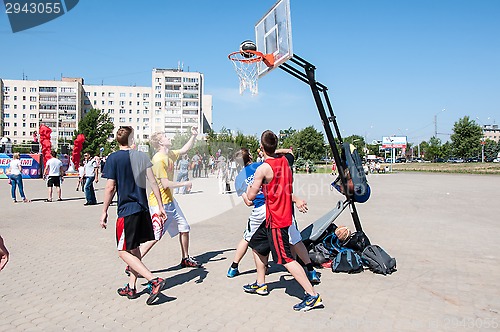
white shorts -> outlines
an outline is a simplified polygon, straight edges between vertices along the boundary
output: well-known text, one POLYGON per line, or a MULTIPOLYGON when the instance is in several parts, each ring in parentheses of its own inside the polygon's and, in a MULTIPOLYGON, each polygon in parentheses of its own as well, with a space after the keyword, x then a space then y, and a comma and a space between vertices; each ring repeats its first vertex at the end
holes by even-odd
POLYGON ((171 238, 176 236, 179 233, 190 232, 190 227, 185 217, 176 200, 174 198, 174 201, 166 204, 164 206, 167 218, 165 221, 161 220, 158 215, 159 210, 158 206, 150 206, 150 212, 152 220, 155 240, 160 240, 167 230, 171 238))
POLYGON ((264 221, 265 223, 266 213, 266 207, 267 206, 263 205, 262 206, 255 208, 256 207, 253 208, 248 220, 247 227, 244 232, 243 238, 248 242, 249 242, 251 238, 255 233, 259 227, 264 221))
MULTIPOLYGON (((243 237, 248 243, 252 237, 263 222, 265 222, 266 213, 266 209, 265 204, 257 208, 253 208, 250 216, 249 217, 247 227, 244 232, 243 237)), ((302 240, 301 235, 298 229, 294 215, 292 218, 292 224, 289 228, 289 242, 292 246, 296 244, 302 240)))

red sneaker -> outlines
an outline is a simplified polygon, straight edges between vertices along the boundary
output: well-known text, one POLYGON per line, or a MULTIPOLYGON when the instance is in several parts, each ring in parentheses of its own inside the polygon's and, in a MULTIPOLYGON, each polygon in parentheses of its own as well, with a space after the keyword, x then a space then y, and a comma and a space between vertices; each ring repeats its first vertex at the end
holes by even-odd
POLYGON ((164 287, 166 283, 166 280, 158 277, 153 279, 148 282, 148 287, 150 290, 150 295, 146 302, 146 304, 151 305, 157 298, 164 287))
POLYGON ((127 298, 132 299, 134 299, 138 297, 138 295, 135 289, 130 288, 128 284, 125 287, 121 288, 118 289, 117 292, 120 296, 127 296, 127 298))
POLYGON ((181 267, 192 267, 196 268, 201 267, 201 264, 197 262, 194 258, 190 257, 186 257, 188 258, 183 258, 181 261, 181 267))

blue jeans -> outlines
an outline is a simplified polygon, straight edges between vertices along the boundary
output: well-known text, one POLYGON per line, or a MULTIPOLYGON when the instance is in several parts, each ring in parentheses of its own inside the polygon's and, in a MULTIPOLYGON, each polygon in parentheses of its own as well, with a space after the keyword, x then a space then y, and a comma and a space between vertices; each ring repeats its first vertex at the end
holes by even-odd
MULTIPOLYGON (((177 178, 177 182, 189 181, 188 175, 188 171, 187 170, 185 171, 180 171, 178 174, 177 178)), ((184 194, 185 192, 185 187, 178 187, 174 189, 174 193, 179 193, 184 194)))
POLYGON ((95 179, 95 176, 91 176, 89 177, 85 177, 86 180, 84 188, 85 194, 86 199, 87 203, 93 204, 97 204, 97 202, 96 198, 93 184, 95 179))
POLYGON ((20 195, 23 200, 26 199, 24 192, 23 187, 22 175, 20 174, 18 175, 12 175, 10 176, 11 182, 11 191, 12 199, 15 200, 16 200, 16 186, 18 186, 20 195))

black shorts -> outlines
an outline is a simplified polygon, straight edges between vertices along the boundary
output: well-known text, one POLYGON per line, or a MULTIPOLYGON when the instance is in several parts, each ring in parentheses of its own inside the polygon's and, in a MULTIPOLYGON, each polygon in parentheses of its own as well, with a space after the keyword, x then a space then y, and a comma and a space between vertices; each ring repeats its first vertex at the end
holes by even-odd
POLYGON ((139 247, 141 244, 154 239, 153 225, 149 211, 143 211, 127 216, 118 218, 116 224, 116 237, 118 250, 122 251, 123 250, 128 251, 139 247))
POLYGON ((51 187, 55 186, 56 187, 60 187, 60 176, 49 176, 47 182, 47 187, 51 187))
POLYGON ((249 246, 258 253, 263 256, 267 256, 272 251, 274 261, 279 264, 285 264, 294 260, 291 251, 289 240, 289 227, 281 228, 267 228, 264 222, 257 230, 250 240, 249 242, 249 246))

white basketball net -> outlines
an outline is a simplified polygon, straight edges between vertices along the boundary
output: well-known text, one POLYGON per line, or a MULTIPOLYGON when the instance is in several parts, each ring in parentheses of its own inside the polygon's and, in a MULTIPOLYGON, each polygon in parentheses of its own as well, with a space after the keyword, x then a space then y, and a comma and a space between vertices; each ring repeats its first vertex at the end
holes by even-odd
POLYGON ((250 58, 244 58, 241 54, 237 53, 231 56, 230 59, 238 76, 240 82, 239 87, 239 91, 241 95, 247 88, 253 96, 258 94, 258 64, 262 57, 257 56, 250 58))

